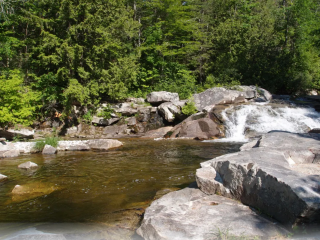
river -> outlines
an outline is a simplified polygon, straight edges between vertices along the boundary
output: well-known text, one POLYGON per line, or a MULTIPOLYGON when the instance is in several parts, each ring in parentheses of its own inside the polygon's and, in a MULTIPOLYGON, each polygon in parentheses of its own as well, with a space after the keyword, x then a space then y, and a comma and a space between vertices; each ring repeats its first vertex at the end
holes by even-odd
POLYGON ((91 239, 124 239, 133 233, 138 220, 134 217, 143 213, 143 209, 151 202, 158 191, 167 188, 182 188, 195 181, 195 171, 202 162, 227 153, 238 151, 241 144, 237 143, 202 142, 193 140, 165 140, 119 139, 125 144, 121 148, 105 152, 60 152, 55 155, 45 155, 39 154, 25 155, 15 158, 0 160, 0 173, 8 176, 9 180, 0 186, 0 239, 10 239, 14 240, 27 239, 31 236, 39 236, 34 239, 91 239), (36 162, 40 167, 35 171, 21 171, 16 166, 27 161, 36 162), (16 184, 26 186, 30 190, 29 194, 17 195, 10 194, 16 184), (44 193, 33 191, 38 188, 44 193))

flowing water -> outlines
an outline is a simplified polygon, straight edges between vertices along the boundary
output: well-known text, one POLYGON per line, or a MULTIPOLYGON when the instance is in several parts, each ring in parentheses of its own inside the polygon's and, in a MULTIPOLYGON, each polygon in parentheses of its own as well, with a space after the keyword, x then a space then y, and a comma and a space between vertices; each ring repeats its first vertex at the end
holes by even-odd
MULTIPOLYGON (((165 188, 182 188, 195 181, 195 171, 203 161, 228 153, 238 151, 240 145, 227 143, 206 143, 189 140, 164 140, 160 141, 133 139, 126 139, 122 148, 106 152, 66 152, 55 155, 45 155, 39 154, 25 155, 15 158, 0 160, 0 173, 8 176, 9 180, 0 185, 0 239, 27 239, 22 235, 35 234, 47 234, 46 237, 37 239, 49 239, 55 234, 53 239, 60 239, 57 234, 64 234, 61 239, 114 239, 110 236, 117 230, 109 228, 120 226, 124 232, 123 222, 128 216, 127 209, 133 209, 133 215, 139 214, 139 209, 148 205, 158 190, 165 188), (36 162, 40 167, 35 171, 21 171, 16 166, 27 161, 36 162), (17 195, 11 193, 15 185, 20 185, 29 190, 27 194, 17 195)), ((124 225, 130 228, 126 222, 124 225)))
POLYGON ((222 115, 225 120, 226 132, 226 138, 219 141, 224 141, 228 142, 232 141, 237 142, 244 142, 248 141, 248 132, 253 132, 259 135, 273 130, 277 130, 298 133, 303 133, 315 128, 320 128, 320 113, 315 111, 314 108, 289 106, 284 104, 275 104, 269 103, 263 104, 259 103, 253 104, 233 106, 223 111, 222 115))

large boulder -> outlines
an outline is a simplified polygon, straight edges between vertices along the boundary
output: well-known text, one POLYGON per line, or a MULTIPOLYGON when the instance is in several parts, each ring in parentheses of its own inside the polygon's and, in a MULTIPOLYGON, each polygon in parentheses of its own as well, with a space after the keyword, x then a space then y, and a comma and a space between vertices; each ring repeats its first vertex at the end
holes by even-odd
POLYGON ((172 127, 168 126, 170 127, 165 127, 154 130, 151 130, 145 133, 146 134, 142 137, 145 138, 161 138, 163 137, 174 128, 172 127))
POLYGON ((168 102, 162 103, 159 107, 158 105, 158 110, 161 115, 165 120, 169 122, 173 122, 177 116, 178 116, 181 114, 181 110, 184 105, 185 105, 186 101, 176 101, 174 102, 168 102))
POLYGON ((145 239, 152 240, 180 240, 184 239, 193 240, 220 239, 219 236, 225 239, 265 239, 279 236, 286 233, 286 231, 273 222, 262 217, 248 207, 236 201, 221 196, 215 195, 209 196, 197 189, 191 188, 185 188, 185 189, 167 194, 152 203, 150 207, 146 209, 142 223, 137 233, 145 239))
POLYGON ((87 142, 89 146, 92 150, 108 150, 113 148, 117 148, 123 146, 123 143, 117 140, 107 139, 98 139, 94 140, 88 140, 87 142))
POLYGON ((212 88, 205 91, 201 93, 193 95, 196 107, 197 107, 198 111, 203 111, 206 107, 216 105, 233 104, 238 103, 242 103, 246 102, 250 100, 261 102, 271 101, 272 95, 266 90, 258 87, 252 86, 236 86, 230 88, 218 87, 212 88))
POLYGON ((220 131, 217 124, 212 120, 209 118, 201 118, 199 119, 193 120, 189 121, 189 120, 184 122, 177 128, 173 129, 172 137, 183 137, 190 138, 205 139, 209 139, 213 137, 217 137, 220 135, 220 131))
POLYGON ((14 138, 23 139, 33 139, 34 135, 34 130, 22 128, 20 129, 11 129, 11 128, 6 130, 4 129, 0 129, 0 137, 3 137, 10 141, 16 139, 14 138))
POLYGON ((165 102, 175 101, 179 101, 179 97, 178 93, 174 93, 163 91, 159 91, 161 92, 151 92, 151 93, 147 95, 147 102, 152 103, 150 104, 158 105, 165 102))
POLYGON ((212 105, 226 104, 239 103, 245 102, 246 98, 245 92, 238 91, 234 90, 229 90, 225 88, 221 87, 217 87, 215 88, 207 89, 207 90, 203 92, 198 94, 194 94, 193 96, 195 103, 196 108, 197 107, 198 111, 202 111, 205 107, 212 105))
POLYGON ((272 94, 266 90, 262 88, 258 87, 256 87, 257 95, 256 99, 254 100, 257 102, 264 102, 272 100, 272 94))
POLYGON ((260 139, 242 147, 242 151, 237 153, 229 154, 219 157, 201 164, 202 168, 197 170, 196 178, 199 188, 207 194, 218 194, 238 200, 245 204, 253 207, 281 222, 290 226, 296 223, 302 223, 320 222, 320 167, 314 162, 320 149, 319 140, 320 134, 296 134, 284 132, 272 132, 265 135, 260 139), (318 169, 317 171, 313 171, 311 175, 306 174, 305 166, 309 167, 313 165, 313 169, 318 169))

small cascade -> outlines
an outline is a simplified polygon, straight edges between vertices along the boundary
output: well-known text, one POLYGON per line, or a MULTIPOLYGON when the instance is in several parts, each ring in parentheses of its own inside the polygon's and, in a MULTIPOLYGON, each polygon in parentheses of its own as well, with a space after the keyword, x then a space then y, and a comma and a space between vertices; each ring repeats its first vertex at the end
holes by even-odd
POLYGON ((252 104, 248 105, 233 106, 221 112, 225 120, 226 134, 226 138, 218 141, 223 141, 246 142, 250 136, 254 136, 263 134, 273 130, 277 130, 298 133, 304 133, 313 128, 320 128, 320 113, 316 112, 313 108, 294 107, 285 105, 267 104, 252 104))

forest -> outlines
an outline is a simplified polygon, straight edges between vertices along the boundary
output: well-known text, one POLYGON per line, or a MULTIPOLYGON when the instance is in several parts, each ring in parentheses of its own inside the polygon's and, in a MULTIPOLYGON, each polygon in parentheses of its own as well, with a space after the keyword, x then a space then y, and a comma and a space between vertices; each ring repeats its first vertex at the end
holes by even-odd
POLYGON ((96 106, 102 101, 115 102, 131 97, 144 97, 152 91, 162 91, 178 92, 181 99, 187 99, 193 94, 215 86, 257 85, 277 94, 301 94, 311 90, 320 91, 320 0, 130 0, 0 0, 0 125, 20 123, 28 124, 39 115, 48 112, 50 107, 58 105, 67 116, 75 102, 83 106, 96 106))

